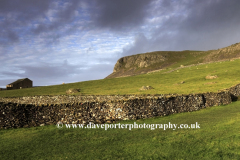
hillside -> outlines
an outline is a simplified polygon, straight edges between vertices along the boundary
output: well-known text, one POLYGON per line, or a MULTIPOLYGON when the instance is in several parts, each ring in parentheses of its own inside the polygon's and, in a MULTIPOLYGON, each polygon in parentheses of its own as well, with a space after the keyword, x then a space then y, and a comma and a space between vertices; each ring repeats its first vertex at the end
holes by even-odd
POLYGON ((129 56, 123 57, 118 60, 113 70, 113 73, 106 77, 107 78, 112 78, 130 76, 142 74, 150 72, 155 70, 159 70, 163 69, 172 68, 194 64, 209 62, 213 62, 222 60, 235 58, 240 57, 240 43, 237 43, 230 46, 220 49, 216 50, 204 51, 188 51, 190 50, 182 51, 159 51, 129 56))
POLYGON ((81 89, 79 93, 74 93, 74 95, 115 95, 138 94, 171 94, 175 93, 180 94, 201 93, 208 92, 216 92, 222 89, 227 88, 240 83, 239 67, 240 61, 237 57, 240 57, 240 43, 238 43, 218 50, 204 51, 206 52, 198 51, 183 51, 179 52, 173 51, 169 51, 155 52, 135 55, 121 58, 115 65, 113 74, 109 75, 107 79, 88 81, 57 85, 23 89, 13 90, 4 90, 0 91, 0 97, 18 97, 44 95, 66 95, 66 90, 73 88, 81 89), (154 89, 143 91, 138 90, 143 86, 152 86, 154 89), (208 75, 217 75, 217 79, 207 80, 204 78, 208 75), (215 62, 225 59, 229 59, 221 62, 215 62), (135 76, 127 76, 129 75, 137 75, 135 76), (122 77, 120 78, 113 78, 115 77, 122 77), (149 73, 147 74, 141 74, 143 73, 149 73), (215 61, 214 63, 210 61, 215 61))
POLYGON ((240 70, 239 66, 240 62, 240 58, 235 60, 203 64, 196 66, 186 67, 182 67, 176 70, 173 68, 151 73, 134 76, 96 80, 65 84, 32 88, 21 89, 11 90, 6 90, 0 91, 0 97, 17 97, 41 95, 66 95, 66 91, 70 88, 80 88, 81 91, 73 95, 124 95, 128 94, 129 95, 136 94, 140 95, 145 94, 171 94, 175 93, 180 94, 201 93, 210 92, 217 92, 217 91, 225 88, 229 88, 232 86, 240 83, 240 70), (155 89, 147 90, 143 91, 139 90, 142 86, 151 86, 155 89), (204 78, 208 75, 217 75, 216 79, 207 80, 204 78), (183 81, 186 83, 181 83, 183 81))

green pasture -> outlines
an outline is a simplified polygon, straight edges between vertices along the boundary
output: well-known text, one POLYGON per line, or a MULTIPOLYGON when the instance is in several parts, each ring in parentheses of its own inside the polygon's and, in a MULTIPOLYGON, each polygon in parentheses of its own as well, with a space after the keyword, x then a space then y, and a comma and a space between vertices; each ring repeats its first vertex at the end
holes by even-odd
MULTIPOLYGON (((0 130, 0 159, 59 159, 133 159, 206 159, 240 159, 240 101, 236 101, 229 105, 217 106, 208 108, 193 112, 180 113, 164 117, 160 117, 138 120, 120 121, 116 123, 125 124, 133 124, 134 122, 140 124, 170 124, 195 124, 197 121, 200 125, 200 129, 157 129, 153 130, 149 129, 109 129, 106 131, 103 129, 87 129, 73 128, 69 129, 65 128, 59 129, 54 125, 40 127, 0 130)), ((41 95, 65 95, 68 88, 80 88, 82 91, 74 95, 113 95, 117 94, 121 95, 130 94, 171 94, 175 93, 182 94, 212 92, 228 88, 232 86, 240 83, 240 79, 239 68, 240 60, 217 62, 208 64, 183 68, 169 73, 165 73, 182 65, 188 65, 183 61, 173 64, 170 68, 157 72, 129 77, 106 79, 65 84, 16 90, 10 90, 0 91, 0 97, 15 97, 41 95), (155 89, 144 91, 138 90, 143 86, 151 86, 155 89), (210 80, 204 79, 208 75, 217 75, 218 78, 210 80)), ((189 55, 188 59, 194 60, 193 56, 189 55)))
POLYGON ((175 93, 180 94, 199 93, 208 92, 216 92, 222 89, 228 88, 239 83, 240 83, 240 67, 239 69, 240 60, 220 62, 214 62, 214 63, 195 66, 180 69, 170 73, 165 72, 174 68, 170 68, 157 72, 128 77, 105 79, 64 84, 32 88, 24 89, 12 90, 8 90, 0 91, 0 97, 19 97, 23 96, 46 95, 62 95, 66 94, 66 90, 72 88, 80 88, 81 92, 74 94, 77 95, 113 95, 120 94, 118 95, 133 94, 171 94, 175 93), (155 89, 144 91, 138 90, 143 86, 151 86, 155 89), (204 78, 208 75, 216 75, 219 77, 211 80, 207 80, 204 78), (185 83, 181 84, 182 80, 185 83))
POLYGON ((232 159, 236 160, 240 159, 240 102, 238 101, 229 105, 212 107, 193 112, 188 112, 176 114, 164 117, 159 117, 140 120, 120 121, 116 123, 127 124, 133 124, 134 122, 138 124, 169 124, 169 122, 173 124, 194 124, 198 121, 200 128, 196 129, 165 129, 167 130, 159 129, 152 130, 150 129, 110 129, 106 130, 102 129, 85 129, 75 128, 68 129, 64 127, 60 130, 54 125, 41 127, 27 128, 0 130, 0 159, 4 160, 17 159, 21 160, 44 159, 44 160, 51 159, 61 160, 66 159, 116 159, 167 159, 172 160, 179 159, 190 160, 195 159, 218 160, 232 159))

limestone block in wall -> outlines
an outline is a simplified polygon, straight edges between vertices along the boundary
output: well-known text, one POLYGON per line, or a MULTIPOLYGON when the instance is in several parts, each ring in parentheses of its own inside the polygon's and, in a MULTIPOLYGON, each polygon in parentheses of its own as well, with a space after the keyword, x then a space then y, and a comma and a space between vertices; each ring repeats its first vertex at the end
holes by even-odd
POLYGON ((206 102, 205 103, 206 107, 217 106, 225 104, 230 104, 232 101, 230 93, 227 90, 226 92, 214 93, 207 93, 203 94, 206 102))

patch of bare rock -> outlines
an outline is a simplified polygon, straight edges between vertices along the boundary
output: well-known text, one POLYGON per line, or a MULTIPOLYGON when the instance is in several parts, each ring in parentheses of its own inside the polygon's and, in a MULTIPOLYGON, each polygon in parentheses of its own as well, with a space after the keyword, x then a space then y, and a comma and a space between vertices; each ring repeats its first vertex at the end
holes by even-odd
POLYGON ((76 89, 73 88, 69 89, 66 91, 66 94, 71 94, 80 92, 80 89, 76 89))
POLYGON ((212 75, 208 75, 204 78, 207 79, 216 79, 217 77, 217 75, 211 76, 212 75))
POLYGON ((142 90, 146 90, 155 89, 151 86, 143 86, 139 89, 142 90))

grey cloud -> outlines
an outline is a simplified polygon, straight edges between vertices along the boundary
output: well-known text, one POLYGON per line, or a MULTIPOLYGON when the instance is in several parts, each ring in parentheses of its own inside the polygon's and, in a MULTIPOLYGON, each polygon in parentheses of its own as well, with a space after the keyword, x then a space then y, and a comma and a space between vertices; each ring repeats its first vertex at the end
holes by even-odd
POLYGON ((94 20, 97 27, 113 29, 114 30, 118 30, 125 29, 131 27, 135 27, 141 25, 148 14, 147 13, 148 8, 153 0, 116 0, 100 0, 102 1, 97 0, 95 1, 96 3, 97 9, 94 15, 94 20))
POLYGON ((221 48, 232 44, 240 41, 239 32, 240 20, 239 22, 240 8, 240 1, 231 0, 227 1, 223 0, 213 1, 206 0, 198 1, 197 0, 191 1, 169 1, 165 0, 158 7, 157 4, 150 15, 157 17, 164 17, 159 23, 159 28, 152 28, 150 32, 151 36, 147 40, 145 36, 136 36, 139 38, 135 38, 134 43, 126 48, 122 54, 123 56, 150 51, 163 50, 207 50, 221 48), (162 7, 164 7, 164 12, 162 11, 157 12, 157 10, 161 10, 162 7), (180 8, 179 12, 175 13, 174 11, 180 8))
MULTIPOLYGON (((164 25, 165 25, 166 31, 171 31, 175 32, 172 42, 176 43, 175 47, 181 49, 195 49, 204 50, 215 49, 219 47, 225 47, 221 44, 229 45, 236 42, 240 41, 240 38, 237 37, 239 31, 238 27, 236 27, 240 25, 239 17, 240 13, 240 3, 234 0, 224 1, 226 0, 210 1, 207 0, 201 1, 194 0, 184 4, 187 16, 183 18, 177 16, 173 17, 168 21, 166 21, 164 25)), ((159 29, 157 32, 161 32, 159 29)))
POLYGON ((90 68, 86 70, 82 73, 79 75, 81 75, 81 79, 79 80, 83 81, 92 80, 96 79, 97 78, 95 77, 99 77, 97 79, 101 79, 105 78, 106 77, 110 74, 112 73, 113 69, 113 68, 115 64, 97 64, 90 67, 90 68))
POLYGON ((28 23, 29 23, 33 20, 42 16, 49 8, 52 1, 50 0, 40 0, 42 1, 34 0, 24 0, 18 1, 20 0, 10 0, 12 1, 6 0, 1 0, 0 3, 0 17, 2 17, 1 21, 0 22, 0 28, 1 26, 0 34, 1 38, 0 39, 0 44, 7 44, 20 41, 19 40, 20 34, 23 34, 24 30, 20 27, 27 27, 28 23))
POLYGON ((43 63, 33 66, 22 65, 17 67, 19 71, 20 70, 24 72, 23 73, 9 72, 3 71, 2 74, 6 76, 10 76, 25 77, 31 76, 33 78, 49 79, 50 78, 57 78, 70 76, 73 74, 77 74, 79 73, 81 68, 85 66, 75 65, 71 65, 65 60, 63 64, 57 64, 43 63))
POLYGON ((0 40, 0 44, 8 44, 10 42, 12 43, 17 42, 19 41, 19 37, 17 33, 11 30, 6 31, 5 29, 4 31, 0 31, 0 38, 1 36, 0 40))
POLYGON ((205 0, 207 1, 201 1, 201 4, 199 1, 189 5, 188 7, 192 7, 191 8, 189 15, 189 19, 188 17, 187 21, 189 23, 182 26, 189 26, 188 29, 192 29, 195 31, 202 30, 206 31, 214 29, 227 29, 227 27, 230 27, 234 25, 232 24, 240 23, 239 21, 240 7, 240 3, 239 1, 231 0, 226 1, 222 0, 214 1, 209 1, 205 0))
POLYGON ((55 32, 60 28, 64 27, 68 25, 72 22, 74 21, 74 16, 75 18, 74 12, 80 9, 81 9, 81 2, 84 2, 81 0, 73 0, 66 2, 69 4, 64 8, 57 8, 57 11, 55 19, 56 19, 55 21, 50 23, 51 24, 39 24, 39 26, 34 29, 33 32, 36 34, 42 33, 47 31, 55 31, 55 32))
POLYGON ((22 66, 19 68, 25 71, 24 75, 31 75, 32 77, 45 79, 54 78, 58 78, 62 77, 69 76, 72 74, 76 74, 79 73, 79 66, 71 65, 70 66, 66 60, 62 65, 57 65, 43 64, 40 66, 22 66))
POLYGON ((20 15, 25 17, 23 18, 30 18, 35 17, 42 13, 42 12, 47 10, 49 8, 49 4, 53 1, 51 0, 40 0, 42 1, 36 0, 20 0, 22 1, 16 0, 10 0, 12 1, 6 0, 1 0, 0 3, 0 13, 8 14, 10 12, 18 14, 22 14, 20 15), (28 14, 30 13, 36 13, 34 14, 28 14))
POLYGON ((92 29, 108 29, 108 28, 116 30, 126 29, 139 27, 148 15, 148 10, 153 0, 123 0, 119 1, 105 0, 95 0, 91 1, 83 0, 59 1, 49 0, 20 0, 22 1, 14 0, 9 1, 7 0, 2 0, 0 3, 0 14, 3 18, 0 22, 1 31, 0 32, 0 44, 10 44, 23 39, 27 35, 33 38, 37 35, 41 35, 46 39, 45 43, 48 44, 56 43, 60 38, 73 33, 79 30, 79 22, 83 20, 85 25, 81 26, 81 31, 92 29), (44 22, 41 20, 47 21, 47 12, 51 10, 53 12, 54 16, 52 21, 44 22), (79 11, 79 15, 75 15, 76 11, 79 11), (56 4, 61 2, 61 5, 56 4), (87 9, 83 8, 87 6, 87 9))
POLYGON ((135 36, 134 43, 130 45, 125 47, 123 50, 123 55, 121 56, 125 56, 132 55, 142 53, 149 51, 149 47, 148 44, 152 44, 149 42, 152 40, 148 40, 143 33, 139 33, 139 34, 135 36))
POLYGON ((71 20, 74 16, 74 12, 78 10, 79 9, 81 9, 81 2, 84 2, 81 0, 72 0, 67 2, 70 2, 68 6, 63 10, 60 12, 58 12, 58 16, 57 16, 60 20, 64 22, 65 21, 71 20))
POLYGON ((10 0, 12 1, 6 0, 0 0, 0 17, 2 17, 0 24, 1 31, 0 32, 0 44, 10 44, 14 42, 18 42, 20 38, 18 37, 24 38, 24 36, 31 35, 31 36, 38 35, 43 33, 47 36, 46 39, 46 44, 49 44, 48 40, 51 42, 57 41, 61 37, 71 33, 76 30, 77 26, 76 24, 72 24, 76 18, 74 15, 75 11, 81 10, 81 4, 86 0, 73 0, 65 2, 67 3, 66 7, 61 7, 64 5, 56 5, 56 3, 64 3, 65 1, 45 0, 10 0), (47 12, 52 9, 56 12, 54 16, 54 21, 45 22, 41 22, 40 18, 41 19, 47 19, 47 12), (38 24, 38 26, 33 26, 34 23, 38 24), (61 33, 58 31, 61 30, 61 33))
POLYGON ((26 75, 24 74, 14 72, 6 71, 2 71, 1 74, 2 75, 6 77, 21 77, 26 75))

